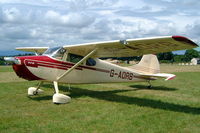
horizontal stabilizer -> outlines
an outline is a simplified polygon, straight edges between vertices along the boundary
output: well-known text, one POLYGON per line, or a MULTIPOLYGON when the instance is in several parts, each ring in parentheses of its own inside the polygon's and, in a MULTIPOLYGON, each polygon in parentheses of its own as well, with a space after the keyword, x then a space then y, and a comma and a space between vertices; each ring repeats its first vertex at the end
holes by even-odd
POLYGON ((167 80, 171 80, 175 78, 177 76, 173 74, 162 73, 158 73, 156 74, 143 74, 139 76, 145 78, 151 78, 149 79, 154 78, 165 78, 166 82, 167 80))

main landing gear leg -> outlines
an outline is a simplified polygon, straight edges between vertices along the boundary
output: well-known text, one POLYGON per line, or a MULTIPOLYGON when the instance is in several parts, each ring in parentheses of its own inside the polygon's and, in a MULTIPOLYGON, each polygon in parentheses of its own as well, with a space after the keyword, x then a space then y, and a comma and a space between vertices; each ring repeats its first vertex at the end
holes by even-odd
POLYGON ((71 99, 69 96, 62 94, 59 93, 58 84, 58 83, 59 82, 55 81, 52 83, 54 84, 55 94, 53 96, 53 103, 56 104, 61 104, 68 103, 72 100, 71 99))
POLYGON ((68 90, 71 90, 71 87, 69 83, 68 86, 68 90))
POLYGON ((152 87, 151 82, 149 79, 148 82, 149 86, 146 87, 149 89, 153 88, 152 87))
POLYGON ((78 62, 65 72, 61 75, 58 77, 57 76, 57 80, 52 83, 54 83, 55 93, 53 96, 53 103, 57 104, 66 103, 70 102, 71 100, 71 98, 70 97, 59 93, 58 86, 58 81, 62 80, 65 76, 66 76, 72 71, 76 68, 82 63, 85 61, 96 52, 97 49, 92 50, 90 53, 89 53, 82 59, 78 62))
POLYGON ((43 90, 39 89, 43 83, 42 80, 38 85, 37 87, 32 87, 28 88, 28 96, 31 96, 43 93, 43 90))

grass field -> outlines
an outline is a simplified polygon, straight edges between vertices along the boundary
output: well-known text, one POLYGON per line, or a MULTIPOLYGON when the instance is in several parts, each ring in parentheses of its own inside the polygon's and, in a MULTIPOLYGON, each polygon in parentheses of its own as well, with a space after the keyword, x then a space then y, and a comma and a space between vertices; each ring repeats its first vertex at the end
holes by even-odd
POLYGON ((153 82, 153 89, 146 89, 146 83, 131 83, 109 84, 74 85, 71 86, 71 90, 68 90, 68 85, 60 85, 61 92, 72 97, 72 103, 61 105, 52 105, 53 85, 48 83, 44 84, 42 88, 45 92, 45 93, 38 96, 30 97, 27 96, 27 88, 31 86, 36 86, 38 82, 30 82, 18 79, 12 71, 10 67, 0 67, 0 133, 25 133, 29 132, 34 133, 47 133, 51 132, 60 133, 115 133, 132 133, 136 132, 145 133, 200 133, 200 89, 199 85, 200 77, 200 69, 198 65, 195 69, 191 65, 191 69, 182 67, 180 72, 176 72, 179 66, 165 66, 165 71, 174 70, 177 77, 171 81, 158 80, 153 82), (195 72, 190 72, 192 68, 195 72), (4 78, 5 74, 8 77, 4 78))

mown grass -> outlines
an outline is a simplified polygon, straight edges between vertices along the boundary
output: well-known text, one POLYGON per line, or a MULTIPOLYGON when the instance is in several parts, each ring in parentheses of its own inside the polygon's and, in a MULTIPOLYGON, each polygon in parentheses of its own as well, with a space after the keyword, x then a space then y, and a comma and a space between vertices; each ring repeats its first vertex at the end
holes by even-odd
POLYGON ((180 73, 175 73, 178 77, 171 81, 158 80, 153 82, 153 89, 146 89, 147 83, 130 83, 108 84, 72 85, 70 90, 68 90, 68 85, 60 84, 60 92, 69 96, 72 97, 72 103, 61 105, 54 105, 52 102, 53 88, 52 84, 47 83, 42 86, 42 88, 46 93, 36 96, 30 97, 27 96, 27 88, 31 86, 36 86, 38 82, 29 82, 27 81, 0 83, 0 133, 15 132, 25 133, 29 132, 38 133, 42 132, 47 133, 52 132, 61 133, 65 132, 74 133, 81 133, 85 132, 92 133, 101 133, 126 132, 131 133, 136 132, 161 133, 165 132, 196 133, 200 132, 200 87, 199 89, 200 72, 178 72, 180 73))
POLYGON ((0 72, 12 72, 13 70, 11 66, 1 66, 0 64, 0 72))
POLYGON ((162 72, 200 72, 200 65, 185 65, 171 64, 162 64, 160 65, 161 71, 162 72))

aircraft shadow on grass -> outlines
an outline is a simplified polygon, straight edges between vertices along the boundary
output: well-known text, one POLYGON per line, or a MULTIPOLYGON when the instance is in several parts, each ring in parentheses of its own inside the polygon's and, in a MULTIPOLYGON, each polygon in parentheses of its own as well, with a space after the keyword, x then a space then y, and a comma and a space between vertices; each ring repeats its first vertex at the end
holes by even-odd
MULTIPOLYGON (((164 101, 146 98, 134 97, 126 96, 118 94, 117 93, 132 91, 136 91, 138 87, 138 89, 144 89, 146 87, 142 85, 135 85, 131 87, 137 88, 135 89, 127 89, 102 91, 102 89, 98 91, 96 90, 90 90, 81 88, 77 88, 71 87, 71 90, 68 90, 66 86, 59 85, 59 89, 62 91, 66 92, 70 92, 69 96, 73 98, 84 97, 82 96, 87 96, 98 99, 103 100, 114 102, 124 103, 127 104, 131 104, 144 107, 148 107, 157 109, 161 109, 170 111, 186 113, 198 115, 200 114, 200 108, 196 107, 192 107, 185 105, 181 105, 173 103, 166 102, 164 101)), ((31 97, 31 99, 40 101, 41 100, 51 100, 52 98, 52 96, 38 96, 34 97, 31 97)), ((177 89, 173 88, 161 87, 161 89, 159 85, 158 87, 154 87, 151 89, 156 90, 164 90, 173 91, 177 89)), ((53 89, 53 86, 46 84, 47 85, 43 85, 43 87, 51 88, 52 87, 53 89)))
MULTIPOLYGON (((174 91, 179 90, 177 88, 173 88, 162 86, 152 86, 154 87, 150 88, 150 90, 154 90, 167 91, 174 91)), ((146 85, 130 85, 132 86, 128 86, 134 88, 135 91, 139 90, 143 90, 144 88, 144 90, 148 88, 147 87, 146 85)))

